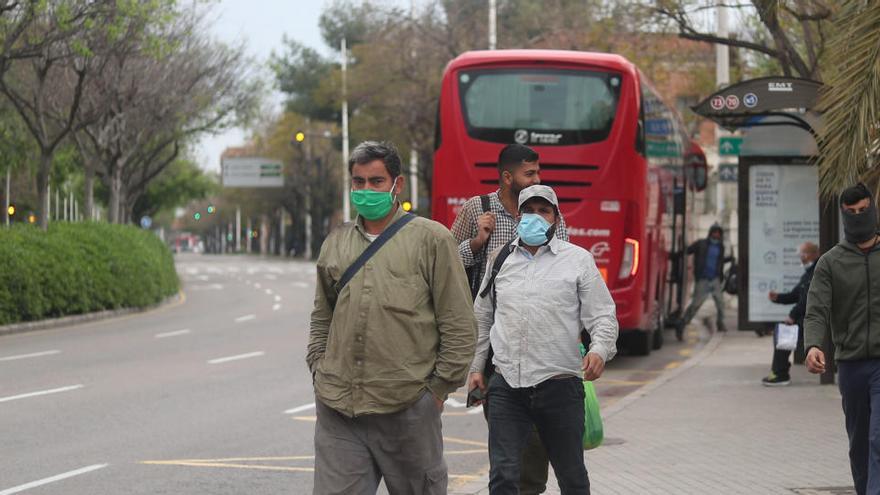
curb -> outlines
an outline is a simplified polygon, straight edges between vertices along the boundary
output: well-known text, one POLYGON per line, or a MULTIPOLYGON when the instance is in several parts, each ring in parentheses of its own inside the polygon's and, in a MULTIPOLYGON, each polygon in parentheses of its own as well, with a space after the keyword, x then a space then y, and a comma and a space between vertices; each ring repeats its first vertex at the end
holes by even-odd
POLYGON ((667 371, 650 383, 629 394, 625 397, 608 408, 602 411, 602 415, 603 421, 606 421, 626 408, 641 398, 647 395, 671 381, 686 371, 700 364, 711 354, 717 349, 723 339, 723 332, 714 332, 708 343, 694 356, 690 358, 683 364, 677 368, 667 371))
MULTIPOLYGON (((635 402, 671 381, 683 373, 700 364, 717 349, 723 339, 723 332, 714 332, 708 343, 695 355, 690 358, 680 367, 667 371, 650 383, 631 393, 608 408, 602 410, 603 422, 624 410, 635 402)), ((488 492, 488 475, 449 492, 450 495, 479 495, 488 492)))
POLYGON ((90 313, 13 324, 0 326, 0 336, 43 330, 84 323, 98 321, 132 314, 148 312, 178 302, 185 301, 185 294, 180 290, 178 293, 165 299, 161 302, 150 306, 135 308, 125 308, 114 310, 107 310, 90 313))

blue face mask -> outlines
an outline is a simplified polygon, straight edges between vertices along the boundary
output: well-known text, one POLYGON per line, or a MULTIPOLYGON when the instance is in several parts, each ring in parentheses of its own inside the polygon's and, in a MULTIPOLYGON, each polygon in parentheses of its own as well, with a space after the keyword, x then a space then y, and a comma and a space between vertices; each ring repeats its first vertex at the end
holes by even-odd
POLYGON ((525 213, 522 216, 517 227, 517 233, 519 237, 526 245, 533 246, 540 246, 544 244, 549 240, 547 234, 551 226, 543 217, 537 214, 525 213))

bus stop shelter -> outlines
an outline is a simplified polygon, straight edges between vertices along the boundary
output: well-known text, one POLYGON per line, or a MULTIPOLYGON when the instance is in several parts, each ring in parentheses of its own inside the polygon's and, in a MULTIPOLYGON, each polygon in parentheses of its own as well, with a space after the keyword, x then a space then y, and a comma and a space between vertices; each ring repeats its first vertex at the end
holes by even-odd
MULTIPOLYGON (((839 240, 837 210, 821 202, 818 193, 818 177, 815 159, 818 153, 816 139, 822 118, 815 110, 821 83, 806 79, 782 77, 766 77, 741 82, 719 90, 694 107, 693 111, 730 131, 742 130, 737 170, 739 231, 738 262, 738 328, 746 330, 764 330, 785 319, 789 310, 788 306, 772 303, 767 296, 770 291, 781 292, 789 290, 797 283, 803 271, 797 252, 799 245, 807 241, 818 243, 823 253, 839 240)), ((833 370, 822 376, 822 383, 834 383, 833 370)), ((826 356, 834 355, 828 339, 826 356)))

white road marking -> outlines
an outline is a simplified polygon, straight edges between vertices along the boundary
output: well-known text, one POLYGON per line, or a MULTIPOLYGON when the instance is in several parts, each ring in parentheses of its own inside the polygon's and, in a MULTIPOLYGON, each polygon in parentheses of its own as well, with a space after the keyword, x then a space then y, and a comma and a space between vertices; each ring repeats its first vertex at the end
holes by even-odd
POLYGON ((304 405, 296 407, 295 407, 284 412, 284 414, 294 414, 315 408, 316 404, 315 403, 312 403, 304 405))
POLYGON ((79 389, 85 387, 81 383, 76 385, 70 386, 47 390, 40 391, 5 397, 0 398, 0 403, 10 401, 27 398, 58 393, 79 389))
POLYGON ((197 279, 202 281, 206 281, 210 280, 210 277, 206 275, 201 275, 196 277, 197 279))
POLYGON ((188 334, 192 331, 189 329, 182 329, 182 330, 160 333, 155 335, 155 338, 164 338, 177 336, 187 334, 188 334))
POLYGON ((281 304, 274 304, 272 308, 273 311, 277 311, 281 309, 281 304))
POLYGON ((58 354, 62 351, 58 350, 51 350, 49 351, 45 351, 27 354, 9 356, 5 357, 0 357, 0 362, 39 357, 58 354))
POLYGON ((246 359, 263 356, 266 352, 260 351, 254 352, 238 355, 220 358, 214 359, 207 361, 208 364, 219 364, 228 362, 233 361, 246 359))
POLYGON ((309 284, 305 282, 293 282, 292 285, 296 287, 303 288, 308 288, 309 286, 309 284))
POLYGON ((1 491, 0 490, 0 495, 10 495, 41 486, 76 476, 101 469, 107 467, 109 464, 96 464, 50 477, 24 484, 1 491))
POLYGON ((280 302, 282 299, 280 295, 275 295, 274 298, 275 302, 280 302))
POLYGON ((272 289, 266 289, 265 292, 268 295, 272 295, 273 293, 272 289))
POLYGON ((216 284, 212 284, 194 285, 189 287, 189 290, 195 291, 206 290, 223 290, 224 286, 218 283, 214 283, 216 284))
POLYGON ((235 322, 243 322, 255 319, 257 315, 253 314, 248 314, 250 315, 246 315, 236 318, 235 317, 235 322))

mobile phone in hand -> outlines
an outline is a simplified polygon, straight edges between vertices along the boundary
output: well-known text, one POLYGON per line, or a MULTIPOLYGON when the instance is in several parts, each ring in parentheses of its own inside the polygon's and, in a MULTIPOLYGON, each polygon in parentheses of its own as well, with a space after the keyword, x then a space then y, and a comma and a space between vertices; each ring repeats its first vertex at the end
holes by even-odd
POLYGON ((485 399, 485 395, 479 387, 476 387, 469 391, 467 396, 466 405, 469 408, 474 406, 476 402, 481 401, 485 399))

